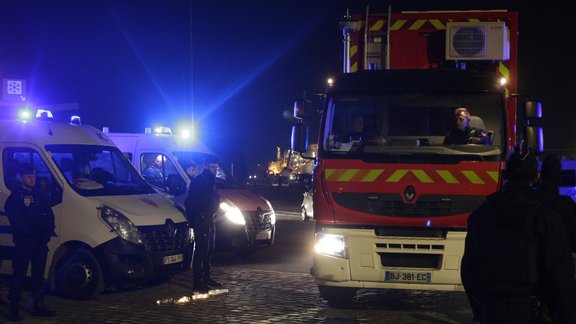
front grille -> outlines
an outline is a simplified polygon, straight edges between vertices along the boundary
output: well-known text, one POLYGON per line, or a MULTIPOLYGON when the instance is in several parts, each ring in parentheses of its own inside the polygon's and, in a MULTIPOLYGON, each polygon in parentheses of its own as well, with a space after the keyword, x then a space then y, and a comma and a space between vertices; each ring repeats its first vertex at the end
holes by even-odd
POLYGON ((185 247, 189 244, 190 240, 188 225, 184 222, 182 223, 167 225, 142 226, 138 227, 143 235, 146 246, 151 252, 161 253, 162 252, 169 252, 179 250, 185 247))
POLYGON ((248 212, 243 212, 246 218, 246 227, 251 230, 260 231, 270 229, 272 228, 271 217, 272 219, 272 211, 265 211, 261 212, 255 211, 248 212))
POLYGON ((421 195, 415 203, 405 203, 399 194, 363 193, 343 193, 337 192, 332 194, 334 201, 343 207, 357 211, 377 215, 404 217, 424 217, 447 216, 464 213, 468 213, 477 208, 484 200, 485 196, 465 196, 455 195, 451 196, 441 195, 421 195))
POLYGON ((387 227, 380 227, 375 229, 375 235, 379 236, 392 237, 405 237, 428 238, 446 238, 447 233, 447 229, 435 228, 409 228, 387 227))
POLYGON ((440 269, 442 261, 442 255, 438 254, 422 254, 400 253, 379 253, 381 260, 382 266, 387 267, 421 268, 428 269, 440 269))

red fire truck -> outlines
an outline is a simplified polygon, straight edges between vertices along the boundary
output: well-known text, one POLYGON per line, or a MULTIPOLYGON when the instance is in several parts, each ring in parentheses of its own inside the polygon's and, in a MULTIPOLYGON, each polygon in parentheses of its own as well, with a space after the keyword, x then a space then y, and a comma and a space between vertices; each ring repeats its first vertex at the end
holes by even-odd
MULTIPOLYGON (((341 24, 344 40, 344 73, 332 79, 323 95, 317 159, 313 180, 314 185, 315 251, 311 270, 323 298, 334 306, 350 302, 358 289, 379 288, 463 291, 460 277, 460 268, 468 215, 491 193, 500 188, 504 161, 515 144, 522 139, 539 152, 543 151, 542 130, 537 124, 542 112, 540 102, 527 101, 517 94, 518 14, 507 10, 431 11, 393 12, 382 14, 348 14, 341 24), (491 144, 444 144, 445 135, 455 126, 454 110, 460 107, 466 107, 471 114, 470 125, 488 134, 491 144)), ((301 120, 292 130, 293 150, 304 152, 306 125, 304 100, 295 103, 295 116, 301 120)))

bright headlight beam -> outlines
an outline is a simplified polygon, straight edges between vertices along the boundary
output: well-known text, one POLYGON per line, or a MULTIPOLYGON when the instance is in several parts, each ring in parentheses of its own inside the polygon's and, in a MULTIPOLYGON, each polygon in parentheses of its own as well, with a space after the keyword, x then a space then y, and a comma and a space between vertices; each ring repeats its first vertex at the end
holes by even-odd
POLYGON ((339 257, 346 258, 346 247, 344 237, 341 235, 321 233, 316 233, 316 241, 314 249, 318 253, 339 257))

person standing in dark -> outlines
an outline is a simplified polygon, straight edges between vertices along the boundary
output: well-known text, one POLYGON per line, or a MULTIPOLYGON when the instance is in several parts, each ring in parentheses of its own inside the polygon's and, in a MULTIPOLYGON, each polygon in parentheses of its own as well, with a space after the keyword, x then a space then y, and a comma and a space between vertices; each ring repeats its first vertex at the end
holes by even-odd
POLYGON ((576 203, 568 196, 559 194, 559 188, 562 175, 562 167, 560 159, 555 155, 548 155, 543 161, 541 167, 541 176, 539 184, 534 188, 550 206, 552 208, 563 215, 565 225, 566 233, 568 236, 572 252, 576 254, 576 203))
POLYGON ((48 202, 44 201, 34 190, 36 183, 35 172, 30 165, 23 165, 19 171, 20 185, 12 191, 5 204, 4 208, 10 222, 13 232, 14 253, 12 262, 13 268, 13 276, 8 297, 10 301, 10 309, 8 317, 9 321, 19 321, 23 319, 20 313, 20 304, 22 287, 30 264, 31 268, 31 279, 33 294, 33 315, 50 317, 55 314, 44 303, 46 285, 44 281, 44 274, 48 251, 48 243, 51 237, 55 236, 54 229, 54 218, 48 202))
POLYGON ((196 161, 196 169, 203 170, 192 177, 185 203, 187 219, 194 232, 195 249, 192 264, 194 279, 194 291, 207 292, 212 288, 220 287, 222 284, 211 277, 211 261, 214 253, 215 245, 215 237, 216 233, 214 217, 219 207, 220 197, 215 188, 215 179, 218 168, 216 161, 206 161, 203 169, 200 161, 196 161))
POLYGON ((488 196, 482 205, 469 215, 464 254, 461 265, 461 278, 476 321, 483 323, 539 323, 542 303, 550 306, 551 316, 556 323, 576 323, 576 288, 573 281, 574 266, 561 215, 548 207, 540 196, 531 188, 538 178, 538 164, 535 154, 524 145, 518 145, 506 160, 504 173, 505 182, 501 190, 488 196))
POLYGON ((477 129, 470 126, 470 114, 467 108, 462 107, 455 109, 454 113, 456 125, 445 137, 443 145, 458 144, 458 145, 473 144, 477 144, 492 145, 492 142, 483 129, 477 129))

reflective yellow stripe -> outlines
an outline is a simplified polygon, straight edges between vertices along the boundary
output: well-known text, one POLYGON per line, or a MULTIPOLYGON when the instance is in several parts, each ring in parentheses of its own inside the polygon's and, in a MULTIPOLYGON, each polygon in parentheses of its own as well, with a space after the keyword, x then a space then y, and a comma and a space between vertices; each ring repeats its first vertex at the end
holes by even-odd
POLYGON ((397 20, 391 25, 390 29, 393 30, 398 30, 402 28, 403 26, 407 21, 408 20, 397 20))
POLYGON ((484 184, 484 181, 473 171, 461 171, 462 173, 471 183, 476 184, 484 184))
POLYGON ((354 176, 355 175, 358 173, 359 169, 347 169, 343 174, 338 177, 337 181, 344 182, 350 181, 354 176))
POLYGON ((458 179, 449 171, 447 170, 436 170, 436 173, 447 183, 455 183, 453 184, 459 183, 458 179))
POLYGON ((371 26, 370 31, 377 31, 381 29, 384 25, 384 20, 382 19, 383 20, 379 20, 371 26))
POLYGON ((446 29, 445 25, 438 19, 430 19, 429 21, 435 28, 439 30, 443 30, 446 29))
POLYGON ((497 183, 499 178, 499 172, 497 171, 488 171, 487 173, 494 181, 495 182, 497 183))
POLYGON ((325 172, 325 177, 326 179, 330 179, 332 175, 335 171, 335 169, 326 169, 325 172))
POLYGON ((500 61, 498 68, 499 73, 503 76, 508 80, 509 80, 510 72, 507 66, 501 62, 500 61))
POLYGON ((424 19, 417 19, 409 28, 409 30, 417 30, 421 28, 423 24, 428 20, 424 19))
POLYGON ((356 45, 354 45, 350 47, 350 51, 349 55, 352 56, 356 55, 358 51, 358 46, 356 45))
POLYGON ((433 183, 434 181, 422 170, 411 170, 411 171, 418 179, 419 180, 424 183, 433 183))
POLYGON ((382 174, 384 170, 382 169, 373 169, 375 170, 370 170, 362 179, 361 181, 364 182, 372 182, 376 179, 382 174))
POLYGON ((394 171, 392 175, 386 179, 386 182, 399 182, 409 170, 403 169, 399 169, 395 171, 394 171))

